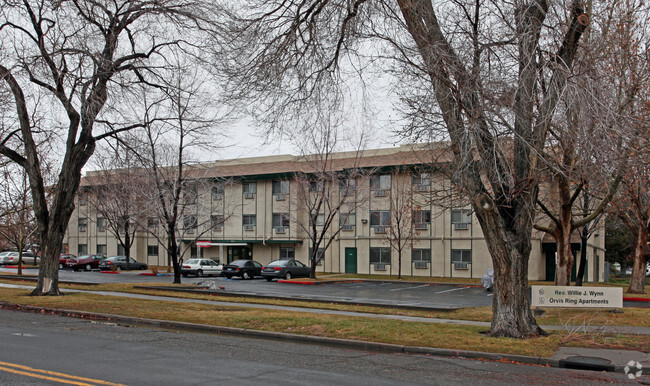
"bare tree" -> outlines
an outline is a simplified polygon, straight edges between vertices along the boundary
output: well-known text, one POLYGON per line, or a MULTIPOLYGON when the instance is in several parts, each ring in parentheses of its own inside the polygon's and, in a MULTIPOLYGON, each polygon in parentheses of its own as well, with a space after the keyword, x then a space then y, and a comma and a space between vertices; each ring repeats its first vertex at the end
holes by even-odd
POLYGON ((127 149, 120 149, 119 144, 107 154, 101 154, 97 159, 99 170, 86 178, 90 181, 87 194, 89 206, 96 215, 94 219, 97 228, 107 231, 114 236, 122 247, 126 256, 126 269, 129 269, 131 249, 136 239, 136 235, 144 229, 148 207, 142 199, 143 186, 146 186, 147 176, 143 169, 136 164, 137 158, 127 149))
MULTIPOLYGON (((298 112, 312 96, 321 97, 327 90, 332 94, 330 101, 345 103, 337 93, 347 70, 353 71, 373 63, 362 56, 366 52, 379 62, 388 56, 405 77, 395 86, 406 95, 413 91, 424 91, 425 98, 412 98, 417 115, 437 125, 413 128, 406 135, 414 136, 416 131, 445 130, 441 136, 449 140, 457 169, 454 182, 471 201, 492 257, 495 270, 495 291, 491 336, 525 337, 544 333, 536 323, 529 306, 527 279, 532 232, 539 188, 541 157, 554 114, 569 80, 581 37, 590 22, 582 1, 571 1, 566 10, 560 5, 543 0, 509 3, 459 2, 435 4, 429 0, 404 1, 360 0, 355 1, 309 2, 258 1, 239 18, 235 38, 240 38, 234 69, 242 71, 231 75, 251 85, 237 91, 273 98, 266 103, 276 107, 270 113, 298 112)), ((433 138, 437 136, 427 134, 420 137, 433 138)))
MULTIPOLYGON (((37 229, 32 206, 28 180, 26 173, 21 169, 17 170, 13 165, 4 165, 2 169, 2 175, 0 195, 0 207, 2 211, 0 218, 0 235, 11 244, 19 252, 18 271, 18 275, 22 275, 23 263, 23 253, 27 247, 35 245, 34 236, 37 229)), ((37 256, 34 254, 34 265, 37 261, 37 256)))
POLYGON ((307 234, 310 244, 310 278, 316 278, 316 268, 324 256, 325 252, 343 229, 353 223, 357 208, 366 201, 367 197, 356 189, 357 182, 367 176, 370 170, 360 168, 359 164, 362 151, 359 145, 356 151, 334 157, 338 143, 336 130, 325 116, 320 123, 322 129, 305 133, 299 138, 303 161, 304 169, 295 174, 294 179, 298 185, 298 199, 300 207, 305 211, 306 218, 298 216, 295 220, 299 228, 307 234))
POLYGON ((558 191, 547 204, 540 198, 540 206, 552 223, 548 226, 537 224, 536 228, 552 235, 558 243, 558 256, 555 279, 556 285, 569 285, 573 263, 570 239, 575 230, 582 229, 583 236, 592 221, 601 215, 614 195, 625 171, 629 153, 638 140, 639 104, 643 104, 643 95, 648 80, 647 48, 634 45, 636 40, 642 41, 647 31, 648 8, 638 1, 605 4, 601 13, 596 13, 584 41, 583 55, 576 63, 576 76, 558 107, 565 119, 558 119, 551 129, 546 154, 552 180, 549 185, 558 191), (585 190, 589 192, 590 205, 576 205, 585 190))
MULTIPOLYGON (((155 93, 142 94, 140 98, 143 105, 144 121, 153 123, 148 124, 129 141, 124 143, 134 148, 151 184, 147 201, 152 204, 148 211, 162 224, 164 231, 161 235, 156 231, 157 227, 148 223, 147 230, 164 245, 174 270, 174 283, 181 283, 180 262, 191 243, 187 243, 185 248, 181 249, 180 241, 184 235, 189 235, 195 240, 211 229, 212 218, 200 218, 201 192, 210 192, 209 186, 212 182, 208 178, 208 170, 193 162, 191 151, 201 149, 214 151, 219 148, 219 138, 223 137, 223 132, 216 131, 225 115, 215 100, 214 89, 208 90, 211 85, 201 68, 183 63, 182 57, 176 57, 161 88, 155 93)), ((223 222, 228 217, 224 215, 223 222)))
POLYGON ((632 262, 632 273, 627 291, 629 293, 644 293, 645 275, 645 269, 650 260, 650 166, 647 162, 633 163, 629 168, 623 183, 624 187, 615 206, 617 215, 628 228, 634 236, 631 258, 632 262))
MULTIPOLYGON (((388 193, 390 222, 384 228, 384 235, 393 250, 397 251, 398 261, 398 279, 401 279, 402 267, 402 260, 404 252, 413 241, 418 232, 418 227, 431 219, 429 211, 423 211, 421 203, 417 201, 416 192, 410 178, 410 173, 404 168, 396 168, 391 174, 391 189, 388 193)), ((375 221, 371 216, 371 224, 375 221)))
POLYGON ((94 151, 97 141, 130 129, 139 123, 129 122, 122 126, 106 125, 109 112, 118 110, 119 98, 113 98, 121 87, 138 82, 145 84, 155 83, 157 71, 165 64, 161 60, 170 47, 197 48, 204 32, 213 30, 213 15, 219 10, 211 2, 172 0, 154 2, 133 0, 89 2, 73 0, 62 2, 36 1, 3 1, 0 16, 0 29, 3 46, 0 62, 0 77, 3 86, 11 91, 15 106, 14 125, 0 138, 0 153, 25 169, 29 176, 42 253, 42 263, 34 295, 59 295, 58 280, 58 257, 65 231, 74 208, 74 198, 80 183, 81 171, 94 151), (42 163, 37 144, 43 133, 53 133, 64 141, 58 179, 52 187, 54 194, 51 202, 47 202, 42 163), (45 115, 43 109, 47 109, 48 120, 36 121, 32 117, 45 115), (96 133, 96 126, 106 127, 102 133, 96 133), (37 104, 40 95, 44 95, 42 104, 37 104))

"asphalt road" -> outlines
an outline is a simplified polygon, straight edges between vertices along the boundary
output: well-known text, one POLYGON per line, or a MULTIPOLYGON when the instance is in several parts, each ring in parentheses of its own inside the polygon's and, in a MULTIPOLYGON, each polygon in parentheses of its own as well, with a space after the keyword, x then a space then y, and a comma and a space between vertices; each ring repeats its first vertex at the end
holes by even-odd
POLYGON ((0 384, 60 384, 72 382, 88 384, 171 385, 220 384, 235 385, 267 384, 274 385, 383 385, 434 384, 455 385, 480 384, 484 385, 567 384, 573 385, 620 384, 629 382, 624 374, 582 371, 473 360, 457 359, 420 355, 376 353, 292 343, 209 334, 171 332, 147 328, 136 328, 63 317, 0 310, 0 384))

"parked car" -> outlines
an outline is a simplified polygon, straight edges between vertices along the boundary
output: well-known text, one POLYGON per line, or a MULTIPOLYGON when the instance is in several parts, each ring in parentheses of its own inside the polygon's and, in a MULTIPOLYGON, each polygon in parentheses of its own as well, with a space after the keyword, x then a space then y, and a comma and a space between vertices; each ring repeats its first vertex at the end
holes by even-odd
POLYGON ((189 275, 195 275, 199 277, 206 275, 221 275, 223 265, 219 264, 213 260, 209 259, 189 259, 181 265, 181 274, 185 277, 189 275))
MULTIPOLYGON (((20 254, 16 251, 12 251, 8 252, 2 252, 2 259, 1 264, 10 265, 17 265, 19 261, 20 254)), ((36 264, 40 261, 40 257, 34 255, 34 253, 30 251, 22 251, 22 258, 23 264, 28 264, 32 263, 36 264)))
POLYGON ((98 269, 100 262, 107 258, 103 255, 84 255, 77 258, 68 258, 65 264, 65 268, 72 269, 76 271, 83 269, 86 271, 90 271, 93 269, 98 269))
POLYGON ((76 255, 73 254, 61 253, 59 259, 59 269, 63 269, 68 259, 72 258, 76 258, 76 255))
POLYGON ((12 252, 8 251, 3 251, 5 252, 0 252, 0 264, 4 264, 4 257, 9 255, 12 252))
MULTIPOLYGON (((113 270, 119 271, 127 269, 127 260, 126 256, 112 256, 100 261, 99 265, 99 269, 105 271, 109 270, 113 270)), ((129 263, 129 270, 144 270, 148 268, 147 264, 139 262, 132 258, 130 258, 129 263)))
POLYGON ((274 278, 281 278, 290 279, 296 277, 308 277, 311 269, 299 261, 292 259, 288 260, 276 260, 263 267, 261 274, 267 281, 271 281, 274 278))
POLYGON ((236 260, 223 267, 223 276, 229 279, 235 276, 238 276, 245 280, 254 278, 256 276, 261 276, 262 265, 258 262, 253 260, 236 260))

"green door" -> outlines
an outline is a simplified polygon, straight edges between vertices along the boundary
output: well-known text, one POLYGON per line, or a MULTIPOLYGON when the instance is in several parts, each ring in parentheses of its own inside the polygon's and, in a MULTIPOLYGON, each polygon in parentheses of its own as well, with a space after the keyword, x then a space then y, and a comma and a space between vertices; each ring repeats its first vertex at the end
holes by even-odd
POLYGON ((355 248, 345 248, 345 273, 352 273, 356 274, 357 272, 357 249, 355 248))

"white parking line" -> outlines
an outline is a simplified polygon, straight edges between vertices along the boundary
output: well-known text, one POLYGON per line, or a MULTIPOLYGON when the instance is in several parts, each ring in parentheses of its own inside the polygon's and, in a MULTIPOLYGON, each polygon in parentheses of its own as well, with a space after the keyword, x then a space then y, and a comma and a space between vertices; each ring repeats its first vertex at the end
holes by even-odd
POLYGON ((461 290, 465 289, 467 289, 462 287, 460 288, 455 288, 447 290, 436 292, 434 293, 437 294, 449 292, 461 290))
POLYGON ((401 290, 414 289, 429 286, 427 285, 418 285, 420 286, 407 287, 403 288, 399 288, 388 290, 391 291, 397 291, 401 290))

